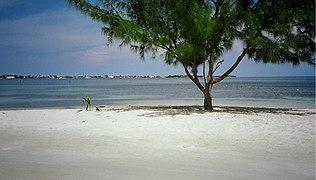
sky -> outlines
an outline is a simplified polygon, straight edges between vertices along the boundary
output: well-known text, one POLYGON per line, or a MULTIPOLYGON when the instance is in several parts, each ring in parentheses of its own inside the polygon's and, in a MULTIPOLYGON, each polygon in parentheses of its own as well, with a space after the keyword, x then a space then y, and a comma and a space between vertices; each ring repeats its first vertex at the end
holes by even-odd
MULTIPOLYGON (((110 46, 106 46, 107 42, 106 36, 101 33, 102 24, 93 21, 88 17, 82 14, 69 5, 66 0, 0 0, 0 74, 35 75, 159 75, 161 76, 179 74, 185 74, 182 66, 174 66, 165 64, 162 57, 159 56, 155 59, 148 57, 144 61, 136 54, 130 51, 128 47, 119 48, 119 42, 116 42, 110 46)), ((232 74, 240 77, 259 76, 315 76, 315 68, 304 63, 298 66, 294 66, 290 64, 268 64, 256 63, 245 58, 232 74)), ((219 75, 226 71, 233 63, 242 50, 242 45, 236 41, 233 49, 223 55, 224 63, 215 74, 219 75)))

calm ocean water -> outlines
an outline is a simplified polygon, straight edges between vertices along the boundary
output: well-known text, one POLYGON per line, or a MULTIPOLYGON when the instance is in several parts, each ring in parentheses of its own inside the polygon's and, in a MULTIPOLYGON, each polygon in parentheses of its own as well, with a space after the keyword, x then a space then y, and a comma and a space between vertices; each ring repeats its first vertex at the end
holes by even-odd
MULTIPOLYGON (((108 105, 112 106, 131 105, 203 105, 203 97, 201 93, 189 79, 185 78, 160 78, 158 79, 14 79, 10 80, 0 79, 0 109, 15 108, 36 108, 59 107, 85 107, 81 97, 88 96, 92 98, 94 105, 108 105)), ((315 109, 315 77, 292 77, 246 78, 237 77, 237 78, 226 79, 222 82, 214 86, 213 97, 213 104, 216 106, 243 106, 266 107, 305 108, 315 109)))

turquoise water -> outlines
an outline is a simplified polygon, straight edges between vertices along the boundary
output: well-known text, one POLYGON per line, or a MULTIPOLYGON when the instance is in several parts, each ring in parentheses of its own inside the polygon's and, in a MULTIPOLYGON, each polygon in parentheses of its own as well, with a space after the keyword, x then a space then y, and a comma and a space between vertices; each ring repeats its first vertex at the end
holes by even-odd
MULTIPOLYGON (((157 79, 14 79, 10 80, 0 79, 0 109, 15 108, 36 108, 59 107, 74 107, 83 106, 82 97, 87 96, 92 97, 94 105, 108 105, 112 106, 139 105, 203 105, 203 97, 201 93, 189 79, 183 78, 161 78, 157 79)), ((213 104, 216 106, 245 106, 268 107, 305 108, 315 109, 315 77, 284 77, 262 78, 244 78, 238 77, 236 78, 226 79, 222 82, 214 86, 213 97, 213 104)))

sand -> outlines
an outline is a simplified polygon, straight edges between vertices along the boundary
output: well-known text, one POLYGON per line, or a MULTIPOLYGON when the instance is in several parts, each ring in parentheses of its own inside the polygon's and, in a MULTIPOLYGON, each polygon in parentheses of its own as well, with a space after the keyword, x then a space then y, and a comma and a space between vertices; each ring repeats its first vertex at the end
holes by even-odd
POLYGON ((162 108, 131 107, 127 108, 104 109, 100 112, 77 112, 79 109, 0 110, 0 179, 124 179, 238 179, 242 180, 253 179, 302 180, 315 179, 315 110, 285 110, 237 108, 219 108, 214 112, 205 112, 193 107, 189 108, 162 108))

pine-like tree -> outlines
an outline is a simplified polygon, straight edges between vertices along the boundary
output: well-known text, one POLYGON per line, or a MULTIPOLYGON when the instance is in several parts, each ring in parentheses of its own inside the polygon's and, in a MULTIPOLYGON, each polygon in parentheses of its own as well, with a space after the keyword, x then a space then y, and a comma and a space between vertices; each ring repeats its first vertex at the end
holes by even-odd
POLYGON ((204 106, 208 111, 213 109, 211 93, 213 85, 220 82, 230 74, 246 56, 251 59, 265 63, 289 63, 298 64, 303 61, 315 66, 315 3, 311 0, 229 0, 115 0, 98 0, 95 5, 87 0, 68 0, 68 2, 83 13, 100 22, 104 23, 102 30, 107 36, 110 45, 115 38, 121 40, 121 46, 128 46, 143 58, 147 52, 154 56, 163 49, 165 62, 169 64, 182 65, 186 74, 197 86, 204 96, 204 106), (241 41, 244 47, 242 51, 228 70, 220 76, 215 78, 214 74, 220 65, 222 54, 231 51, 235 41, 241 41), (203 66, 203 80, 198 78, 198 66, 203 66))

